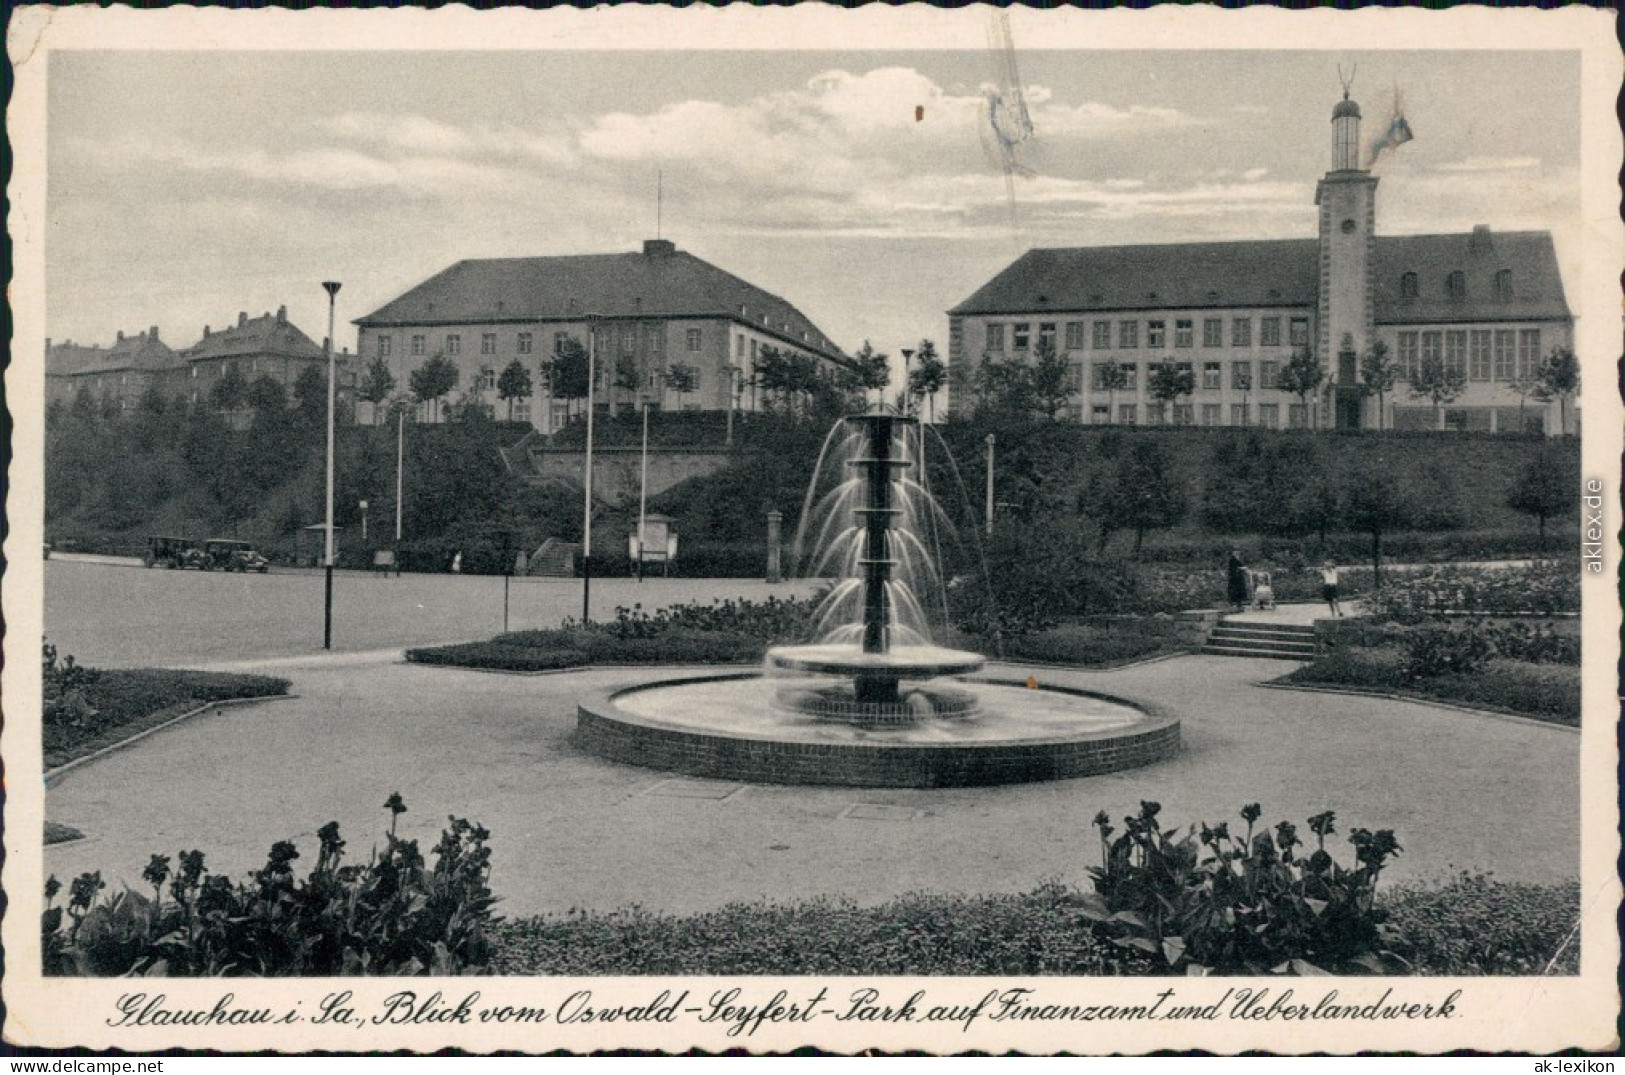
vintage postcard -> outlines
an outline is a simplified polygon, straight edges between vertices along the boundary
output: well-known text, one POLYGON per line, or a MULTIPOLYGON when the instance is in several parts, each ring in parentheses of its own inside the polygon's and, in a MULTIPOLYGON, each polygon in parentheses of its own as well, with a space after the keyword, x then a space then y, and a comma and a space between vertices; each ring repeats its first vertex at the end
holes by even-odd
POLYGON ((5 1041, 17 1047, 141 1050, 886 1050, 1109 1053, 1610 1049, 1619 1011, 1617 747, 1622 410, 1615 383, 1625 236, 1618 215, 1620 53, 1603 10, 943 10, 894 8, 295 11, 27 7, 9 23, 13 349, 5 386, 14 436, 5 510, 5 1041))

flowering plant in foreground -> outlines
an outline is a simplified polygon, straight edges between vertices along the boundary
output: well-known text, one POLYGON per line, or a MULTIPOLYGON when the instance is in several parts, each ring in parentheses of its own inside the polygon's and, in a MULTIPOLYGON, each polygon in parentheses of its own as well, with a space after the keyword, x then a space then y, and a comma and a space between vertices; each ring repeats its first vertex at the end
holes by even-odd
POLYGON ((1401 850, 1391 830, 1352 829, 1356 866, 1339 865, 1325 847, 1326 838, 1335 832, 1335 814, 1329 811, 1307 820, 1317 848, 1306 855, 1296 826, 1283 820, 1272 829, 1257 825, 1263 813, 1258 803, 1242 808, 1245 833, 1231 834, 1229 822, 1196 826, 1182 832, 1159 823, 1160 803, 1142 802, 1139 814, 1124 818, 1125 830, 1119 836, 1104 811, 1093 818, 1101 841, 1101 866, 1090 870, 1096 892, 1083 897, 1083 915, 1121 946, 1140 950, 1164 961, 1168 969, 1192 974, 1323 973, 1384 973, 1406 967, 1394 950, 1404 940, 1385 924, 1386 912, 1375 906, 1376 880, 1386 862, 1401 850))
POLYGON ((153 897, 129 888, 100 901, 101 874, 89 872, 72 882, 66 909, 52 905, 62 886, 52 876, 45 885, 47 908, 41 919, 45 974, 179 976, 444 975, 482 970, 492 957, 486 929, 493 923, 488 830, 453 816, 433 850, 434 866, 427 866, 416 841, 395 836, 395 820, 407 809, 397 792, 384 804, 392 816, 386 846, 365 865, 342 865, 345 844, 334 821, 320 828, 318 860, 304 880, 297 877, 293 864, 301 855, 292 842, 274 843, 263 866, 243 882, 208 873, 202 851, 181 851, 176 869, 167 856, 153 855, 142 875, 153 897))

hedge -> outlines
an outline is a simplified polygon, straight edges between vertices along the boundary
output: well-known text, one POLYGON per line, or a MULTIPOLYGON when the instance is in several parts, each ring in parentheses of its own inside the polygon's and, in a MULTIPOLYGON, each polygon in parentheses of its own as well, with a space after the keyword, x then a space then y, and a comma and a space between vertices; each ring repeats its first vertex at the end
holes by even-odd
MULTIPOLYGON (((716 911, 678 916, 634 908, 605 912, 573 910, 569 914, 509 920, 492 927, 494 974, 536 976, 667 975, 1003 975, 1110 976, 1155 974, 1159 968, 1142 951, 1109 943, 1080 913, 1082 894, 1070 886, 1052 883, 1022 894, 965 895, 908 894, 865 908, 846 898, 818 897, 800 901, 731 903, 716 911)), ((1574 881, 1545 885, 1504 883, 1482 875, 1463 875, 1443 884, 1410 883, 1391 886, 1377 901, 1404 939, 1399 951, 1422 975, 1530 975, 1547 970, 1570 975, 1578 971, 1579 939, 1572 935, 1579 913, 1579 889, 1574 881)))
POLYGON ((1347 645, 1321 652, 1311 663, 1286 675, 1280 682, 1308 686, 1330 686, 1408 695, 1497 709, 1543 721, 1579 727, 1581 689, 1579 668, 1565 665, 1537 665, 1519 661, 1491 660, 1473 674, 1447 675, 1411 680, 1404 674, 1404 655, 1396 648, 1347 645))

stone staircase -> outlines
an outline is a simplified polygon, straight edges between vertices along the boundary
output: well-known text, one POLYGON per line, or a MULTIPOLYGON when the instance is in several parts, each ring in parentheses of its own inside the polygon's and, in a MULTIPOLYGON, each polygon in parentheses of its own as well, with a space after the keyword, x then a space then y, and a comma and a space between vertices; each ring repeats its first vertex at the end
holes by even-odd
POLYGON ((1234 620, 1221 620, 1213 629, 1201 650, 1205 654, 1242 657, 1259 657, 1292 660, 1311 660, 1317 653, 1313 626, 1288 624, 1271 624, 1234 620))
POLYGON ((576 569, 576 560, 580 547, 577 543, 565 542, 555 538, 548 538, 529 559, 526 570, 528 576, 574 577, 576 569))

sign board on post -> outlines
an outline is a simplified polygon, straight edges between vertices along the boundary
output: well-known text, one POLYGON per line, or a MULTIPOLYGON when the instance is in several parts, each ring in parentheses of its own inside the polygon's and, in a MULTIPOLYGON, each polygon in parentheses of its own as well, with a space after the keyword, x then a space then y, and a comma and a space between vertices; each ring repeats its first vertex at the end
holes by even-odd
POLYGON ((643 531, 641 535, 634 533, 629 536, 629 556, 636 561, 640 554, 644 563, 664 563, 676 557, 676 535, 671 526, 672 518, 661 515, 647 515, 643 521, 643 531))

